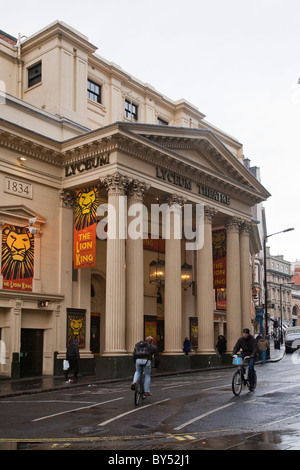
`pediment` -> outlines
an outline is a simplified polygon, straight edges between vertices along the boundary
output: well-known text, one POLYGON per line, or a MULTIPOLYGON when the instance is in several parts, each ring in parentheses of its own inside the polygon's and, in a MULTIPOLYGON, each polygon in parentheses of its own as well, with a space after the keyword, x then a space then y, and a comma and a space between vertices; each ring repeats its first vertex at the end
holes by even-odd
POLYGON ((133 126, 128 125, 126 130, 138 135, 150 142, 157 145, 161 151, 166 150, 169 165, 184 166, 185 170, 201 178, 207 178, 211 181, 220 181, 228 187, 236 188, 246 196, 248 192, 256 203, 265 200, 271 195, 249 171, 243 164, 218 137, 210 130, 204 129, 180 128, 164 126, 138 125, 133 126), (172 153, 174 157, 172 163, 172 153))
POLYGON ((39 225, 46 223, 47 219, 34 211, 30 208, 24 205, 7 205, 5 206, 0 206, 0 222, 3 224, 9 224, 21 226, 27 226, 29 223, 29 219, 36 217, 36 224, 39 225))

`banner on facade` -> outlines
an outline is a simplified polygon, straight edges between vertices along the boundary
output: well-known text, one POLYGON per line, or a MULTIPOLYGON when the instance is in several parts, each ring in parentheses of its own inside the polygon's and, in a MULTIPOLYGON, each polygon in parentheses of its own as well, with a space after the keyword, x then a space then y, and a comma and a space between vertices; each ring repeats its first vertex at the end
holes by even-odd
POLYGON ((90 188, 82 189, 76 191, 75 219, 74 222, 74 236, 73 255, 74 269, 78 269, 82 268, 91 267, 96 265, 96 239, 97 217, 97 208, 99 204, 99 196, 97 187, 90 188))
POLYGON ((27 228, 9 225, 4 225, 2 231, 2 244, 1 267, 1 273, 3 277, 3 289, 12 290, 27 291, 31 292, 34 273, 34 235, 30 233, 27 228))
POLYGON ((212 231, 213 251, 213 280, 215 289, 222 289, 226 288, 226 247, 227 249, 226 242, 226 232, 223 228, 219 230, 212 231))
POLYGON ((86 328, 86 310, 84 309, 67 308, 67 346, 73 344, 74 340, 78 340, 78 348, 85 348, 86 328))

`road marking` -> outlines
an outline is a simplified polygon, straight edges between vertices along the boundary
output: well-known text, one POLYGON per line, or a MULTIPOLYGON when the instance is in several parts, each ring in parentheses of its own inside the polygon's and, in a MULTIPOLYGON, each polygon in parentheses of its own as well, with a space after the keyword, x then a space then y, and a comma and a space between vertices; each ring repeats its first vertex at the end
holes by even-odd
POLYGON ((138 411, 143 410, 148 407, 149 407, 165 402, 170 400, 170 398, 168 398, 154 403, 139 407, 129 411, 116 416, 116 417, 110 419, 99 424, 97 425, 100 426, 104 426, 110 423, 127 415, 138 411))
POLYGON ((195 440, 196 438, 190 435, 185 435, 183 436, 172 436, 174 437, 178 440, 180 441, 191 440, 195 440))
POLYGON ((186 426, 193 423, 210 415, 226 408, 235 404, 236 403, 230 403, 228 404, 210 411, 192 419, 173 429, 177 430, 176 431, 181 429, 186 426))
POLYGON ((298 387, 299 385, 300 384, 296 383, 295 384, 284 387, 281 387, 272 391, 268 391, 263 394, 263 396, 266 395, 276 393, 276 392, 291 388, 298 387))
MULTIPOLYGON (((168 389, 182 387, 186 385, 197 385, 205 383, 209 381, 212 381, 219 380, 217 379, 221 377, 219 376, 215 377, 217 378, 210 378, 204 381, 192 381, 186 382, 179 384, 172 384, 168 386, 161 389, 162 390, 166 390, 168 389)), ((212 388, 216 388, 218 387, 214 387, 212 388)), ((219 388, 221 388, 220 386, 219 388)))
POLYGON ((61 415, 66 414, 91 408, 105 404, 113 402, 119 400, 124 399, 124 397, 120 397, 115 399, 93 404, 88 406, 78 408, 66 411, 61 412, 46 416, 32 420, 30 421, 35 422, 51 418, 61 415))

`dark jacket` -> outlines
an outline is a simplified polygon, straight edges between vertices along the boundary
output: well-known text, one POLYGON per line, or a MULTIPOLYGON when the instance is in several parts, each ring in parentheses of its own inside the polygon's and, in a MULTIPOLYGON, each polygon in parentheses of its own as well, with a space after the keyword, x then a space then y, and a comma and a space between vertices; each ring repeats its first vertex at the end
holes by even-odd
POLYGON ((67 351, 66 358, 69 360, 75 359, 79 359, 80 357, 79 351, 78 344, 74 343, 76 344, 72 343, 74 344, 69 345, 67 349, 67 351))
POLYGON ((155 365, 156 368, 159 362, 159 355, 158 348, 153 344, 142 341, 138 343, 135 346, 133 354, 133 360, 135 364, 135 362, 137 358, 143 358, 147 359, 152 360, 152 359, 154 355, 155 365), (138 350, 140 349, 140 346, 143 347, 146 345, 147 352, 143 355, 138 354, 138 350))
POLYGON ((237 342, 233 350, 233 355, 237 354, 239 350, 242 350, 243 355, 246 356, 254 357, 255 359, 257 352, 257 343, 255 338, 251 335, 250 334, 247 338, 241 337, 237 342))

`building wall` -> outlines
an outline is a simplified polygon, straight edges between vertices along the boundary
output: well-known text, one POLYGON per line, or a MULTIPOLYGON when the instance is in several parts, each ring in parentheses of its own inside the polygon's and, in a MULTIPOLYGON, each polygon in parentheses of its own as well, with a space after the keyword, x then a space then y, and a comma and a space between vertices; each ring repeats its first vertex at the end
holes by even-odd
POLYGON ((190 319, 197 317, 199 321, 198 355, 210 357, 215 354, 216 336, 226 330, 230 337, 230 348, 244 326, 251 322, 251 286, 250 253, 256 253, 252 240, 252 206, 268 197, 268 193, 243 166, 243 147, 238 141, 204 121, 204 114, 185 100, 175 102, 125 72, 118 66, 95 54, 96 49, 85 36, 61 22, 56 22, 15 45, 0 37, 0 80, 9 81, 5 105, 1 105, 2 115, 0 138, 0 225, 2 230, 5 224, 27 227, 30 218, 36 217, 33 289, 29 293, 0 289, 0 339, 6 343, 6 361, 1 374, 14 377, 19 373, 24 351, 20 347, 23 334, 38 329, 43 336, 42 354, 42 374, 51 374, 55 372, 54 357, 61 361, 65 355, 67 336, 67 321, 70 310, 85 311, 85 343, 80 356, 87 363, 94 358, 90 341, 91 328, 99 319, 100 331, 100 356, 130 356, 135 341, 142 339, 144 317, 154 317, 165 322, 166 355, 182 354, 182 341, 190 332, 190 319), (168 267, 167 286, 161 288, 161 302, 157 302, 157 288, 149 283, 149 264, 157 255, 154 251, 138 248, 139 262, 143 264, 143 273, 135 282, 140 287, 135 289, 128 275, 125 282, 126 266, 132 261, 126 251, 126 243, 121 242, 117 249, 106 241, 97 240, 97 266, 73 270, 74 191, 96 185, 99 189, 102 202, 113 200, 118 208, 120 194, 130 197, 129 190, 134 181, 148 190, 143 201, 149 209, 152 203, 163 202, 167 197, 205 206, 205 233, 209 241, 201 253, 186 253, 187 259, 193 267, 194 283, 187 291, 182 291, 180 279, 173 274, 179 272, 185 256, 182 244, 172 239, 164 255, 168 267), (227 229, 231 260, 228 266, 228 312, 217 311, 212 284, 213 269, 210 254, 212 229, 227 229), (87 98, 87 79, 93 80, 101 86, 101 104, 87 98), (40 82, 28 88, 28 68, 42 62, 42 77, 40 82), (125 117, 125 99, 138 106, 138 123, 125 117), (139 292, 142 300, 134 316, 126 301, 130 291, 135 306, 139 292), (93 168, 86 163, 99 155, 107 157, 106 164, 93 168), (141 326, 137 332, 128 334, 128 317, 141 326), (30 199, 18 191, 22 184, 31 185, 32 193, 30 199), (16 192, 7 192, 7 178, 16 179, 16 192), (190 187, 181 187, 178 183, 180 177, 190 180, 190 187), (125 181, 125 189, 111 183, 113 179, 125 181), (168 178, 157 177, 158 168, 172 176, 168 178), (221 193, 230 199, 229 205, 218 199, 221 193), (108 279, 115 267, 121 275, 108 279), (122 292, 126 302, 115 302, 122 292), (168 122, 168 126, 157 125, 158 119, 168 122), (204 193, 199 192, 197 184, 206 186, 204 193), (176 253, 177 265, 169 253, 176 253), (174 305, 174 322, 170 305, 174 305), (241 292, 235 288, 242 285, 241 292))

